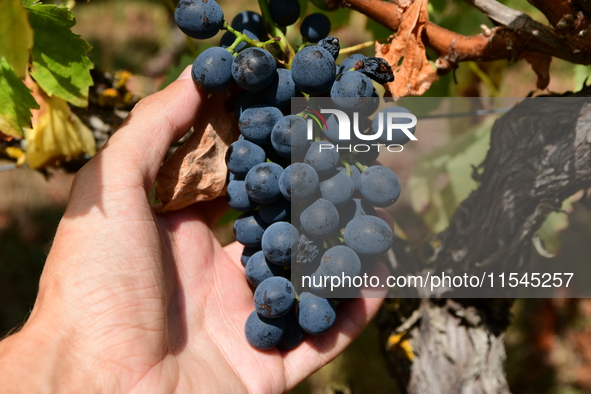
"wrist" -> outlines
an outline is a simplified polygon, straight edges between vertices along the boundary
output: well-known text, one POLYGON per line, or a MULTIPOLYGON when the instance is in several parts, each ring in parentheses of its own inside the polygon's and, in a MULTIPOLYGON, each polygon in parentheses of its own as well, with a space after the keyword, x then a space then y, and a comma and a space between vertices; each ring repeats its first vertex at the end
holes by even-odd
POLYGON ((89 370, 75 355, 64 338, 58 338, 48 333, 42 335, 32 325, 28 324, 20 331, 0 341, 0 385, 3 393, 29 393, 80 392, 89 393, 100 392, 99 388, 91 386, 97 379, 90 379, 89 370))

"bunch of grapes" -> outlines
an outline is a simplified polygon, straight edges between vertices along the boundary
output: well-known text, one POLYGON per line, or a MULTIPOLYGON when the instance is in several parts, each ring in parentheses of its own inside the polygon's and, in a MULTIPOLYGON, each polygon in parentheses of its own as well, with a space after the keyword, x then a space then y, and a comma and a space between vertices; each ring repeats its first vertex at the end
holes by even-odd
MULTIPOLYGON (((229 176, 227 195, 229 206, 243 214, 233 223, 236 240, 245 246, 242 258, 247 280, 254 289, 254 310, 246 321, 245 333, 250 345, 262 350, 274 348, 293 349, 304 339, 305 334, 318 335, 330 329, 336 322, 335 298, 340 297, 316 279, 296 289, 289 279, 294 272, 317 279, 333 275, 357 276, 370 271, 377 259, 389 250, 392 242, 392 228, 376 214, 375 207, 388 207, 397 200, 401 189, 398 177, 388 168, 374 164, 380 148, 361 153, 339 151, 332 143, 338 143, 338 119, 333 116, 325 120, 313 109, 302 108, 293 115, 290 110, 291 98, 329 97, 336 108, 364 113, 359 128, 362 133, 375 133, 379 125, 366 118, 378 109, 374 81, 383 84, 394 80, 390 66, 382 59, 355 54, 336 65, 340 47, 338 39, 330 36, 330 20, 323 14, 310 14, 302 21, 300 30, 304 43, 294 55, 283 37, 271 37, 269 33, 297 22, 301 11, 299 0, 272 0, 260 2, 262 15, 251 11, 241 12, 228 24, 219 5, 213 0, 180 0, 174 16, 181 30, 195 39, 211 38, 222 29, 227 30, 218 46, 203 51, 192 65, 192 78, 199 89, 212 94, 226 91, 229 101, 233 102, 241 137, 230 146, 227 157, 229 176), (313 119, 313 138, 309 139, 309 119, 313 119)), ((407 143, 407 136, 399 136, 397 143, 407 143)), ((343 297, 336 302, 347 302, 343 297)))

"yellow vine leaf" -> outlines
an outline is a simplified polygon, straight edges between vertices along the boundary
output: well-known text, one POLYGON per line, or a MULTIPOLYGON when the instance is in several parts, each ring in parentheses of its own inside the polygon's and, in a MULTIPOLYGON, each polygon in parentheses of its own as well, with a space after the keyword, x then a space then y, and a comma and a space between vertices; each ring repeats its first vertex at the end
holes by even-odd
POLYGON ((85 153, 92 156, 96 153, 96 142, 91 132, 87 127, 70 109, 66 101, 56 96, 50 97, 42 93, 43 99, 40 110, 34 112, 33 129, 25 128, 25 138, 27 142, 25 163, 31 168, 40 168, 62 159, 75 158, 85 153))
POLYGON ((21 148, 17 147, 5 147, 5 152, 7 156, 16 160, 17 160, 17 165, 19 165, 25 164, 24 163, 26 156, 24 152, 21 148))

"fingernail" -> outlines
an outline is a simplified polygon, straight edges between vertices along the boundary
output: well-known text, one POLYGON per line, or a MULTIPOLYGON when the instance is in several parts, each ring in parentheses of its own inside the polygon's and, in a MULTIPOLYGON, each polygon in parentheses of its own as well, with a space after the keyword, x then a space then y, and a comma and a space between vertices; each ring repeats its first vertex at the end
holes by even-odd
POLYGON ((178 80, 189 79, 191 76, 191 64, 184 69, 184 70, 179 76, 177 79, 178 80))

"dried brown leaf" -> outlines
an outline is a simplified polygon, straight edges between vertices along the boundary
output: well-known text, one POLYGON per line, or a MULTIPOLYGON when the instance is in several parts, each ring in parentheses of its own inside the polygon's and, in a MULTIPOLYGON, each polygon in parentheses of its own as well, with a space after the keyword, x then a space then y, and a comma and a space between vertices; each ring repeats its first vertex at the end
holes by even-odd
POLYGON ((537 76, 537 81, 536 85, 538 89, 542 90, 547 88, 549 84, 550 80, 550 64, 552 60, 552 56, 546 54, 533 52, 524 52, 520 57, 521 59, 525 59, 532 67, 537 76))
POLYGON ((224 194, 226 189, 227 169, 225 162, 225 156, 230 144, 234 141, 234 132, 235 122, 225 105, 225 92, 209 97, 202 111, 204 115, 194 127, 194 132, 187 140, 162 166, 156 180, 156 198, 162 202, 162 212, 178 210, 197 202, 212 200, 224 194))
POLYGON ((392 67, 395 77, 394 81, 385 85, 393 97, 404 97, 410 95, 419 96, 425 93, 438 78, 435 68, 429 62, 426 56, 426 50, 421 38, 422 33, 429 20, 428 13, 428 0, 415 0, 407 9, 402 18, 398 31, 393 37, 390 43, 382 44, 376 43, 376 56, 384 58, 392 67))

